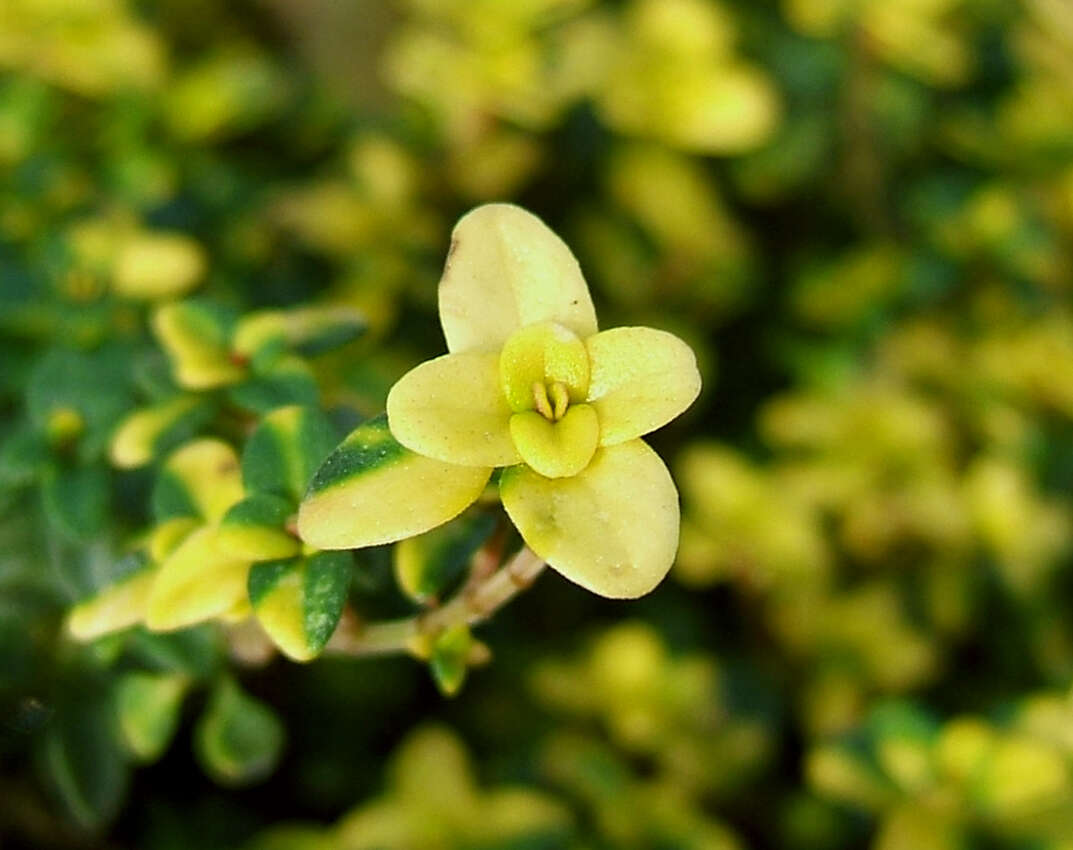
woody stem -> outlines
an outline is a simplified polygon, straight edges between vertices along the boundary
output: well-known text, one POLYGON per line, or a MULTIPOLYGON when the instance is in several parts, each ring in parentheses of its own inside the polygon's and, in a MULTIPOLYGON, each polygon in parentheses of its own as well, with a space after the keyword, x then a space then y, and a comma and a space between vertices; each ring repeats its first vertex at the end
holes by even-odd
POLYGON ((425 638, 431 637, 452 626, 478 623, 488 618, 522 591, 530 586, 545 568, 545 562, 527 547, 523 547, 509 562, 481 581, 458 594, 443 606, 408 618, 369 624, 353 623, 348 627, 342 623, 325 648, 329 652, 354 656, 411 652, 425 638))

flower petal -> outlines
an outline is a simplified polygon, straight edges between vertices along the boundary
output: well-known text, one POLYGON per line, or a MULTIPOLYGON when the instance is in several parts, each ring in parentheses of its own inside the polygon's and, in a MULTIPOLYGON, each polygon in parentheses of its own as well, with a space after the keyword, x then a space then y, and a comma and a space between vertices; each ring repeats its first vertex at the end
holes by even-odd
POLYGON ((386 406, 391 433, 400 443, 415 452, 451 464, 484 467, 506 466, 519 462, 520 458, 510 437, 509 424, 511 413, 500 386, 498 354, 469 353, 448 354, 419 365, 402 377, 390 391, 386 406))
POLYGON ((590 294, 577 262, 567 245, 538 218, 517 206, 499 203, 480 206, 463 216, 454 228, 451 246, 439 288, 439 310, 449 352, 480 351, 499 351, 515 329, 545 320, 560 323, 584 339, 598 331, 590 294))
POLYGON ((216 528, 205 525, 188 536, 163 563, 151 590, 146 613, 146 625, 153 630, 171 630, 185 627, 227 612, 238 602, 246 599, 246 583, 249 566, 249 560, 236 558, 221 551, 216 539, 216 528))
POLYGON ((556 422, 549 421, 536 411, 529 411, 515 414, 510 421, 511 434, 524 462, 542 475, 551 478, 557 478, 577 475, 587 466, 597 448, 600 430, 596 413, 590 405, 574 405, 569 408, 563 418, 556 422))
POLYGON ((304 541, 321 549, 357 548, 392 542, 424 532, 452 519, 480 496, 491 474, 491 467, 471 467, 445 463, 411 452, 393 438, 384 415, 361 425, 328 457, 314 476, 308 493, 299 510, 298 531, 304 541))
POLYGON ((623 327, 602 332, 586 340, 591 370, 588 401, 596 409, 601 426, 600 445, 609 446, 628 441, 661 427, 687 409, 700 392, 701 382, 694 354, 687 344, 672 334, 647 327, 623 327))
POLYGON ((503 473, 499 487, 504 508, 532 550, 566 578, 599 595, 611 598, 635 598, 652 590, 666 574, 674 559, 678 543, 679 521, 678 495, 669 473, 659 456, 639 439, 597 451, 587 469, 570 478, 547 479, 525 466, 512 467, 503 473))

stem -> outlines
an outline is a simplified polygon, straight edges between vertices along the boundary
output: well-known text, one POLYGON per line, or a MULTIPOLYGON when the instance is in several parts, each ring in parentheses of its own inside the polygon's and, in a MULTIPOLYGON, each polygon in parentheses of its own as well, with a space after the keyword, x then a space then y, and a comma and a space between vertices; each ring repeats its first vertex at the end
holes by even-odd
POLYGON ((326 647, 326 651, 353 656, 411 652, 421 645, 423 639, 433 637, 442 631, 456 625, 478 623, 488 618, 520 592, 530 586, 545 568, 545 562, 527 547, 523 547, 508 563, 483 580, 459 593, 443 606, 408 618, 365 625, 356 622, 350 629, 342 623, 326 647))

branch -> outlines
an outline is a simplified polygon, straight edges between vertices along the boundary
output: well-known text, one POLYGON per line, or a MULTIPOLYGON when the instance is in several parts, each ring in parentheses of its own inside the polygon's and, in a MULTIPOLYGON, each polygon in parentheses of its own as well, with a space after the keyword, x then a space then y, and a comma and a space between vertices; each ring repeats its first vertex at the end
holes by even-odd
POLYGON ((363 625, 355 620, 341 622, 339 627, 325 648, 326 652, 355 656, 397 653, 419 653, 426 640, 453 626, 464 624, 471 625, 485 620, 533 583, 546 566, 545 562, 527 547, 523 547, 508 563, 483 580, 465 589, 443 606, 405 619, 363 625))

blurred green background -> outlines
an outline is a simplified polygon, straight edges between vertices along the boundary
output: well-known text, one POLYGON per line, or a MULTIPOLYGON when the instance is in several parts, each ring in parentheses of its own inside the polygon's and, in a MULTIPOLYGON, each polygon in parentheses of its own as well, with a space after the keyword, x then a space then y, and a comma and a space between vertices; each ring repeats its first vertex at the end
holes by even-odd
MULTIPOLYGON (((1057 0, 0 0, 0 847, 297 850, 490 850, 494 848, 1072 850, 1073 831, 1073 4, 1057 0), (81 645, 63 630, 69 607, 131 571, 127 553, 152 522, 151 495, 162 456, 195 434, 241 443, 264 413, 285 402, 318 403, 342 429, 380 412, 393 380, 445 347, 435 314, 435 289, 454 220, 485 200, 514 200, 542 216, 578 254, 605 327, 638 323, 675 331, 697 350, 706 387, 698 403, 651 440, 675 472, 684 506, 680 559, 658 591, 634 603, 600 601, 551 573, 479 631, 493 658, 447 700, 416 660, 323 657, 303 666, 279 657, 251 627, 211 624, 164 636, 137 628, 81 645), (230 359, 234 321, 272 309, 293 317, 310 304, 362 315, 361 336, 301 346, 280 370, 230 359), (175 352, 150 330, 155 309, 179 299, 213 312, 203 349, 175 352), (184 367, 227 372, 213 389, 191 388, 184 367), (116 449, 116 427, 146 413, 134 444, 116 449)), ((357 555, 349 600, 354 610, 381 618, 411 611, 388 546, 357 555)))

